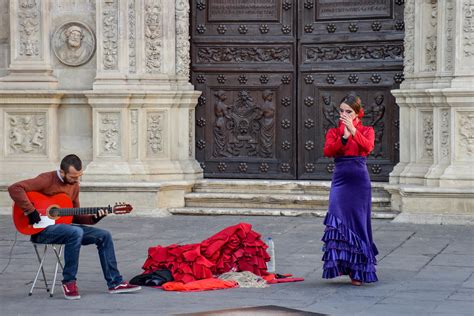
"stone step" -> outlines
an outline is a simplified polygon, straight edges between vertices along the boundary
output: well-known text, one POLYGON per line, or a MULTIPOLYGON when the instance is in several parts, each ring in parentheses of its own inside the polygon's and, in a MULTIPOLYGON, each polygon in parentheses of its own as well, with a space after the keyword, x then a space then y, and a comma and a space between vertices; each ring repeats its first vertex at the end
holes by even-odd
MULTIPOLYGON (((241 216, 245 215, 262 216, 305 216, 324 217, 326 214, 326 210, 321 210, 287 209, 283 208, 279 209, 271 208, 235 208, 227 207, 229 208, 213 207, 186 207, 182 208, 172 208, 168 210, 171 214, 182 215, 234 215, 241 216)), ((393 219, 399 214, 388 209, 385 211, 372 211, 372 218, 377 219, 393 219)))
MULTIPOLYGON (((298 194, 327 195, 329 194, 331 183, 330 181, 315 181, 263 180, 234 180, 212 179, 207 179, 196 182, 193 188, 193 192, 200 193, 247 193, 251 192, 257 194, 298 194)), ((372 195, 375 197, 383 197, 390 198, 390 194, 383 188, 387 183, 372 182, 372 195)))
MULTIPOLYGON (((262 208, 267 209, 307 209, 305 210, 319 209, 323 210, 327 208, 329 200, 329 194, 322 195, 316 194, 287 194, 279 193, 265 194, 243 193, 189 193, 185 195, 185 203, 186 207, 200 207, 209 208, 207 207, 230 208, 240 204, 241 208, 258 209, 262 208)), ((374 211, 385 211, 390 209, 390 198, 386 197, 372 197, 372 206, 374 211)), ((253 192, 250 188, 247 192, 253 192)))

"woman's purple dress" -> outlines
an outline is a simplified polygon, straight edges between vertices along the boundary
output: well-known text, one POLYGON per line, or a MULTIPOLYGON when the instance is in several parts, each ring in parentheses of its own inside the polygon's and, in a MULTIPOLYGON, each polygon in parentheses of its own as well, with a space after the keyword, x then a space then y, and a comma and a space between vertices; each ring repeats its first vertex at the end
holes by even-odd
POLYGON ((342 275, 348 275, 353 279, 368 283, 377 281, 375 266, 378 251, 372 239, 371 218, 371 184, 366 165, 366 157, 358 156, 344 156, 335 158, 335 166, 329 200, 328 212, 324 221, 326 228, 322 239, 324 243, 323 268, 323 278, 332 278, 342 275))

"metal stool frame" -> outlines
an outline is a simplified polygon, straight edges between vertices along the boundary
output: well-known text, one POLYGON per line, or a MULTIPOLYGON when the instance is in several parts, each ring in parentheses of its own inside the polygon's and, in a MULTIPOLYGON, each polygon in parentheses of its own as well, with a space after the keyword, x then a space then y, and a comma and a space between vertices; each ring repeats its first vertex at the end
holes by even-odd
POLYGON ((40 273, 42 273, 46 291, 50 293, 50 297, 53 297, 56 280, 59 267, 59 265, 63 271, 64 267, 61 260, 62 251, 63 249, 63 245, 49 244, 41 244, 32 242, 36 253, 39 264, 39 266, 34 280, 28 295, 31 296, 38 280, 40 273), (52 284, 50 290, 44 269, 44 263, 47 255, 48 247, 52 248, 53 251, 56 257, 56 262, 52 284), (38 249, 39 244, 44 246, 43 254, 41 257, 38 249), (56 247, 59 246, 59 248, 56 247))

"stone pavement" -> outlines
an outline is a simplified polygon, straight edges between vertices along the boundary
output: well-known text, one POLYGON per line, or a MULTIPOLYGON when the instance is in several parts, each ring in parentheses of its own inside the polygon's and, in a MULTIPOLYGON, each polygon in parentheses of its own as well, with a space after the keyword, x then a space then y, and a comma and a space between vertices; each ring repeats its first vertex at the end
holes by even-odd
POLYGON ((102 221, 98 226, 110 230, 114 237, 120 269, 126 279, 139 274, 149 246, 199 242, 226 227, 244 221, 252 224, 254 229, 264 236, 272 236, 275 242, 277 272, 306 278, 305 282, 278 284, 262 289, 234 289, 188 293, 166 292, 159 289, 146 288, 138 293, 111 295, 107 293, 95 246, 83 247, 78 277, 78 284, 82 298, 78 301, 65 301, 59 286, 53 299, 43 290, 36 290, 31 297, 26 296, 37 265, 33 249, 27 237, 16 233, 9 215, 0 215, 0 316, 13 315, 167 315, 256 306, 273 305, 301 310, 334 315, 352 314, 359 315, 474 315, 474 226, 419 225, 395 223, 385 220, 373 220, 374 237, 379 250, 378 283, 355 287, 345 278, 326 280, 321 278, 321 238, 323 231, 322 219, 313 217, 173 216, 159 218, 130 216, 111 216, 102 221))

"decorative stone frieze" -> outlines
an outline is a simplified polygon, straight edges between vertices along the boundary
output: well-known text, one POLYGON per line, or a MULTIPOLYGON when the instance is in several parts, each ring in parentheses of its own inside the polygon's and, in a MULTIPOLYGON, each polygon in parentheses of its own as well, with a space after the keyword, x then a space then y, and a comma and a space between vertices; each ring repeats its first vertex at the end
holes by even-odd
POLYGON ((189 1, 185 0, 176 0, 176 74, 188 78, 189 76, 190 54, 189 27, 189 13, 190 9, 189 5, 189 1))
POLYGON ((145 22, 144 26, 145 42, 145 57, 146 73, 161 73, 161 63, 162 57, 161 58, 163 30, 162 21, 163 8, 162 10, 161 0, 145 0, 145 14, 144 18, 145 22))
POLYGON ((102 45, 103 49, 100 58, 101 62, 99 63, 104 71, 110 70, 118 70, 118 50, 119 22, 119 13, 118 4, 119 0, 103 0, 104 2, 102 9, 100 22, 102 25, 102 45))
POLYGON ((166 124, 167 122, 167 111, 149 111, 147 114, 147 158, 157 158, 161 157, 166 156, 167 136, 166 138, 167 128, 166 124))
POLYGON ((415 0, 407 0, 405 3, 404 15, 405 23, 405 38, 404 43, 405 47, 404 52, 405 50, 404 57, 404 71, 406 76, 412 74, 414 71, 414 56, 415 50, 414 52, 415 38, 415 0))
POLYGON ((6 156, 18 156, 33 155, 46 156, 47 152, 47 117, 47 112, 28 112, 24 113, 12 112, 7 111, 5 114, 6 116, 7 128, 5 133, 7 146, 6 156))
POLYGON ((455 123, 458 127, 456 131, 456 138, 457 138, 455 155, 457 160, 461 161, 474 162, 474 111, 456 111, 456 121, 455 123))

